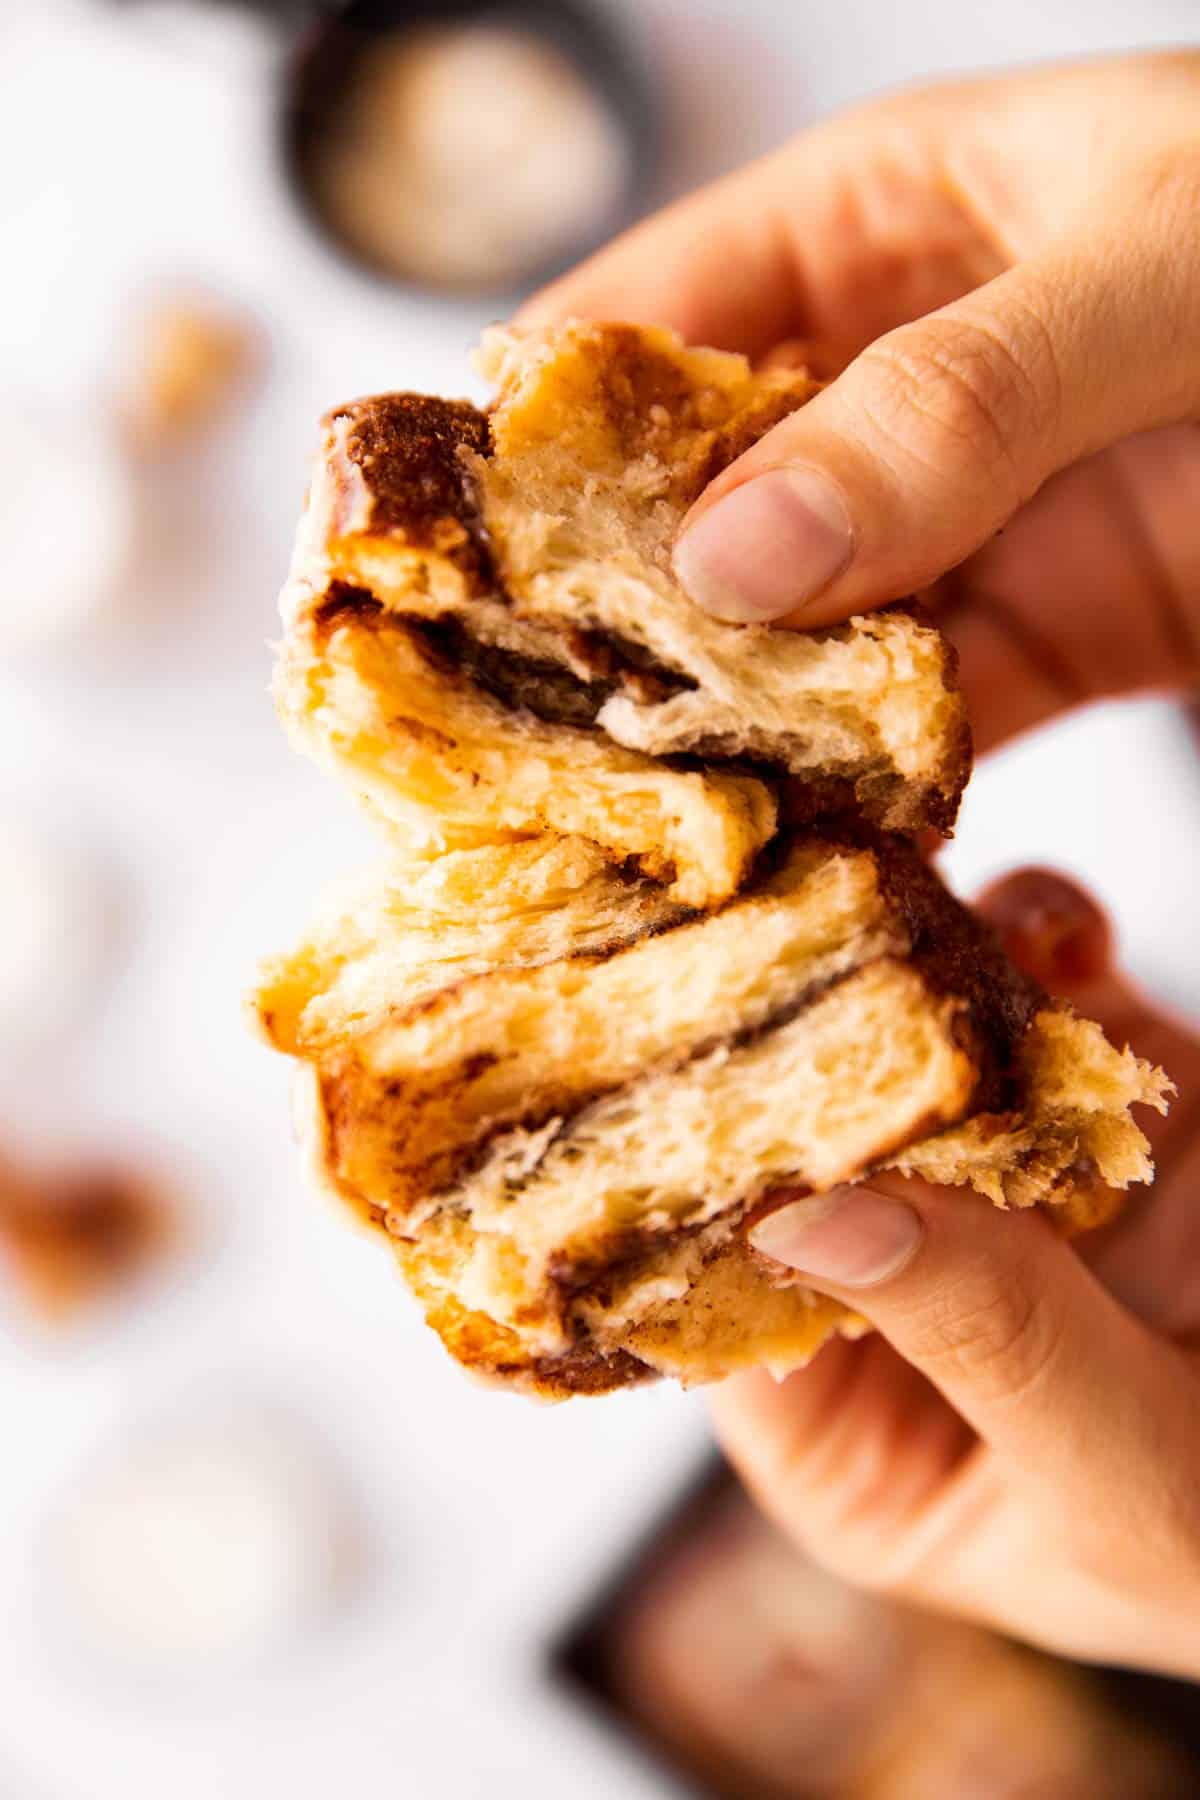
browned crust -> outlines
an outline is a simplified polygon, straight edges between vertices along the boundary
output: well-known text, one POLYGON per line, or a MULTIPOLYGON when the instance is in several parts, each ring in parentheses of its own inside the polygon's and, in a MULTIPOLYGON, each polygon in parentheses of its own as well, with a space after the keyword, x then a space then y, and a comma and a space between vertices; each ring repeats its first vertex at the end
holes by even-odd
POLYGON ((650 341, 640 326, 612 322, 595 329, 588 350, 605 418, 624 458, 629 464, 670 447, 682 433, 696 433, 695 451, 675 464, 671 490, 675 503, 686 509, 712 480, 770 430, 817 393, 820 385, 803 370, 796 370, 791 381, 761 393, 753 405, 743 407, 730 421, 714 426, 706 413, 707 395, 675 358, 650 341))
POLYGON ((932 867, 912 846, 900 839, 865 834, 851 829, 848 841, 869 842, 885 898, 903 922, 911 944, 910 959, 936 991, 965 1002, 981 1071, 972 1111, 996 1111, 1021 1108, 1027 1078, 1022 1065, 1021 1046, 1037 1012, 1048 1002, 1043 989, 1008 960, 1000 939, 988 922, 956 899, 932 867))
MULTIPOLYGON (((390 393, 352 401, 325 416, 325 463, 336 502, 329 521, 331 542, 339 546, 335 561, 344 574, 354 575, 353 537, 362 533, 392 535, 413 549, 442 556, 455 567, 468 592, 508 599, 481 516, 469 459, 494 455, 490 419, 471 403, 412 393, 390 393)), ((817 390, 815 383, 768 392, 724 427, 704 430, 702 394, 672 358, 648 346, 637 327, 610 325, 594 358, 605 414, 627 461, 658 451, 682 431, 698 432, 695 450, 675 465, 671 489, 676 503, 686 508, 718 473, 817 390)), ((766 758, 746 765, 764 779, 785 779, 792 795, 793 821, 809 823, 853 806, 882 826, 914 833, 930 828, 949 838, 973 760, 966 708, 960 705, 940 769, 928 786, 909 790, 898 774, 853 779, 813 775, 787 777, 766 758)), ((666 693, 691 679, 668 665, 655 665, 606 634, 593 633, 597 681, 578 683, 579 694, 570 708, 532 708, 538 716, 567 729, 595 731, 592 719, 609 692, 661 683, 666 693)), ((335 578, 313 606, 312 619, 322 641, 338 623, 379 624, 388 611, 367 588, 335 578)), ((946 691, 959 696, 958 655, 946 638, 939 638, 946 691)), ((501 686, 479 677, 479 662, 461 659, 463 679, 507 705, 501 686)), ((716 743, 690 751, 701 764, 738 764, 716 743)), ((567 689, 573 678, 563 671, 546 669, 540 678, 542 693, 567 689)), ((899 611, 932 630, 935 623, 914 600, 904 600, 885 610, 899 611)), ((436 650, 427 620, 420 646, 433 657, 436 650)))
POLYGON ((426 1306, 426 1320, 455 1360, 481 1378, 543 1399, 558 1400, 580 1395, 598 1395, 659 1379, 656 1370, 624 1350, 603 1349, 585 1339, 553 1356, 532 1355, 513 1334, 485 1314, 467 1309, 449 1295, 432 1296, 422 1279, 418 1258, 400 1255, 410 1285, 426 1306))
POLYGON ((803 391, 785 390, 763 396, 757 404, 741 413, 735 422, 716 433, 701 455, 690 460, 688 471, 688 482, 683 495, 685 504, 689 504, 728 467, 817 391, 817 384, 811 383, 803 391))
MULTIPOLYGON (((489 416, 471 402, 410 392, 394 392, 361 398, 332 410, 324 420, 328 436, 367 482, 373 500, 372 530, 398 532, 414 546, 441 548, 444 522, 452 518, 474 535, 479 529, 479 514, 467 468, 469 455, 490 458, 494 449, 489 416)), ((677 360, 648 341, 641 327, 611 322, 598 330, 590 355, 598 396, 622 457, 630 463, 677 441, 681 433, 696 434, 694 453, 675 462, 672 490, 676 502, 685 508, 720 472, 819 390, 820 384, 798 370, 791 382, 765 392, 728 422, 714 427, 706 415, 707 395, 677 360)))
POLYGON ((629 462, 643 455, 655 433, 655 420, 661 408, 668 415, 663 428, 673 430, 701 427, 694 384, 675 360, 648 344, 639 326, 620 323, 607 324, 591 348, 590 361, 596 373, 605 418, 615 434, 622 456, 629 462))
POLYGON ((335 409, 326 416, 326 454, 332 471, 343 485, 360 479, 369 497, 369 531, 396 534, 414 548, 434 550, 451 560, 470 583, 483 591, 496 585, 491 556, 465 461, 466 453, 484 457, 491 455, 491 435, 487 416, 469 401, 453 401, 416 393, 391 393, 360 399, 335 409))

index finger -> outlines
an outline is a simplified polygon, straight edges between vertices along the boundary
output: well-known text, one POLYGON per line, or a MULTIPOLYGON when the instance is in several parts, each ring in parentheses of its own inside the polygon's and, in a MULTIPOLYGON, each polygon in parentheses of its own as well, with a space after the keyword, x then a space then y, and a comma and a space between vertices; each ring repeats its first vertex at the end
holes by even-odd
POLYGON ((526 302, 515 316, 518 326, 547 326, 575 317, 674 327, 687 341, 759 356, 784 337, 803 331, 809 308, 789 220, 787 188, 778 156, 753 165, 691 195, 647 219, 526 302))
POLYGON ((883 332, 946 303, 997 272, 1000 255, 944 178, 938 135, 929 124, 927 111, 914 102, 911 117, 895 105, 842 117, 802 134, 782 149, 653 215, 525 303, 516 316, 517 325, 544 326, 579 317, 673 326, 689 342, 738 351, 756 359, 789 336, 835 340, 853 354, 883 332))

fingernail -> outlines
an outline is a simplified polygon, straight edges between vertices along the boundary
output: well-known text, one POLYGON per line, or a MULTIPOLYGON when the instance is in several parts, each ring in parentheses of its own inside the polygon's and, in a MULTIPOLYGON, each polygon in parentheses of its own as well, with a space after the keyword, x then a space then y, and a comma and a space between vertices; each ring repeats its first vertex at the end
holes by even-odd
POLYGON ((988 889, 981 898, 981 909, 999 931, 1011 958, 1024 970, 1048 986, 1093 979, 1105 973, 1112 960, 1112 936, 1106 915, 1089 894, 1063 875, 1048 869, 1030 868, 1016 872, 988 889))
POLYGON ((761 1219, 749 1232, 750 1243, 759 1253, 800 1272, 841 1287, 860 1288, 875 1286, 897 1274, 913 1257, 924 1231, 919 1217, 907 1204, 858 1185, 789 1203, 761 1219))
POLYGON ((853 546, 849 513, 839 492, 816 468, 773 469, 744 482, 703 511, 676 542, 673 558, 675 575, 693 603, 719 618, 742 623, 772 621, 802 607, 850 563, 853 546))

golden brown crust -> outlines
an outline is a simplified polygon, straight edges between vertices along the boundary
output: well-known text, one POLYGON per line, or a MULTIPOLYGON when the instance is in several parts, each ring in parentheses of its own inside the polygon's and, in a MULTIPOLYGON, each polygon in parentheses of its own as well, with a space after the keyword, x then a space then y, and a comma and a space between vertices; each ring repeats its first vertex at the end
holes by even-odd
MULTIPOLYGON (((1008 960, 996 930, 980 915, 964 907, 947 888, 930 863, 901 839, 878 836, 871 838, 881 889, 905 927, 912 959, 933 987, 964 1002, 977 1050, 981 1078, 973 1102, 977 1110, 1020 1109, 1028 1083, 1020 1067, 1021 1049, 1031 1022, 1047 998, 1041 987, 1008 960)), ((862 841, 861 830, 847 829, 846 842, 862 841)))
POLYGON ((284 607, 288 633, 276 691, 297 742, 340 768, 371 754, 381 770, 371 802, 409 834, 421 812, 456 826, 449 843, 481 842, 492 829, 590 831, 616 856, 639 849, 648 873, 673 867, 681 896, 719 903, 743 880, 748 857, 773 829, 777 788, 786 776, 806 819, 848 803, 889 830, 950 832, 969 764, 969 738, 950 649, 913 609, 901 605, 830 631, 769 645, 765 632, 701 619, 669 576, 669 545, 685 510, 714 474, 818 389, 803 373, 757 375, 742 358, 687 349, 669 334, 624 325, 578 326, 499 355, 500 397, 490 418, 467 402, 389 393, 331 411, 284 607), (411 745, 432 742, 411 665, 415 654, 434 670, 446 767, 461 776, 441 799, 411 745), (568 814, 504 773, 502 747, 558 759, 579 798, 568 814), (681 805, 696 816, 701 868, 656 843, 681 805), (893 726, 881 722, 888 667, 907 686, 893 726), (659 798, 635 821, 624 798, 630 783, 659 798), (813 672, 818 645, 829 649, 828 677, 813 672), (388 633, 407 633, 391 668, 388 633), (677 787, 682 773, 701 786, 685 798, 677 787), (356 655, 354 636, 368 632, 376 644, 356 655), (910 728, 924 714, 928 743, 910 728), (837 691, 823 711, 823 680, 837 691))
POLYGON ((706 386, 666 334, 627 324, 609 323, 576 334, 576 352, 582 373, 574 379, 597 399, 605 427, 622 467, 648 459, 662 462, 670 471, 669 485, 663 490, 678 508, 686 510, 712 480, 771 429, 817 393, 820 385, 802 368, 778 372, 768 382, 748 372, 743 391, 731 394, 719 384, 706 386))
POLYGON ((329 458, 347 492, 363 489, 369 498, 369 513, 355 519, 356 528, 401 535, 407 543, 448 555, 481 583, 492 576, 477 505, 467 476, 464 452, 486 457, 492 448, 487 417, 469 401, 451 401, 423 394, 401 393, 368 397, 332 410, 324 421, 329 458))
POLYGON ((429 1282, 419 1251, 407 1245, 397 1245, 397 1257, 410 1288, 425 1307, 426 1321, 456 1361, 479 1379, 544 1400, 556 1401, 582 1395, 594 1396, 658 1380, 658 1370, 627 1351, 617 1348, 604 1349, 586 1338, 555 1356, 538 1356, 516 1335, 480 1311, 467 1308, 429 1282))

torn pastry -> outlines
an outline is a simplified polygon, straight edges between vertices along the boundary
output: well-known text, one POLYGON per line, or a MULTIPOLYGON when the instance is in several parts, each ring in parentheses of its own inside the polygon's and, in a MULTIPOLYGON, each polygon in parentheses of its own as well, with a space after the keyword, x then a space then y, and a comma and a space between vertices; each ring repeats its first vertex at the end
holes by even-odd
POLYGON ((268 1040, 303 1063, 301 1128, 318 1178, 390 1238, 430 1321, 460 1361, 512 1385, 551 1395, 608 1389, 664 1372, 700 1382, 761 1362, 782 1370, 805 1361, 831 1332, 862 1328, 840 1305, 779 1281, 747 1246, 746 1229, 781 1189, 819 1191, 887 1165, 976 1188, 1001 1205, 1051 1204, 1070 1229, 1099 1222, 1120 1188, 1150 1176, 1146 1142, 1128 1108, 1164 1105, 1165 1078, 1015 973, 990 935, 903 841, 851 830, 781 840, 734 901, 702 913, 583 839, 542 839, 449 854, 423 866, 398 865, 334 893, 305 943, 266 968, 254 1005, 268 1040))
POLYGON ((411 848, 470 848, 544 830, 583 838, 670 887, 674 899, 693 906, 716 905, 737 891, 782 817, 810 819, 850 808, 887 830, 951 829, 971 754, 951 653, 939 633, 913 611, 895 607, 808 635, 712 621, 691 605, 670 575, 669 551, 684 512, 716 473, 818 389, 802 370, 753 371, 742 356, 687 348, 667 330, 576 323, 554 331, 487 335, 480 362, 498 388, 491 411, 420 395, 383 395, 330 413, 282 606, 286 626, 275 690, 294 742, 337 770, 411 848))

